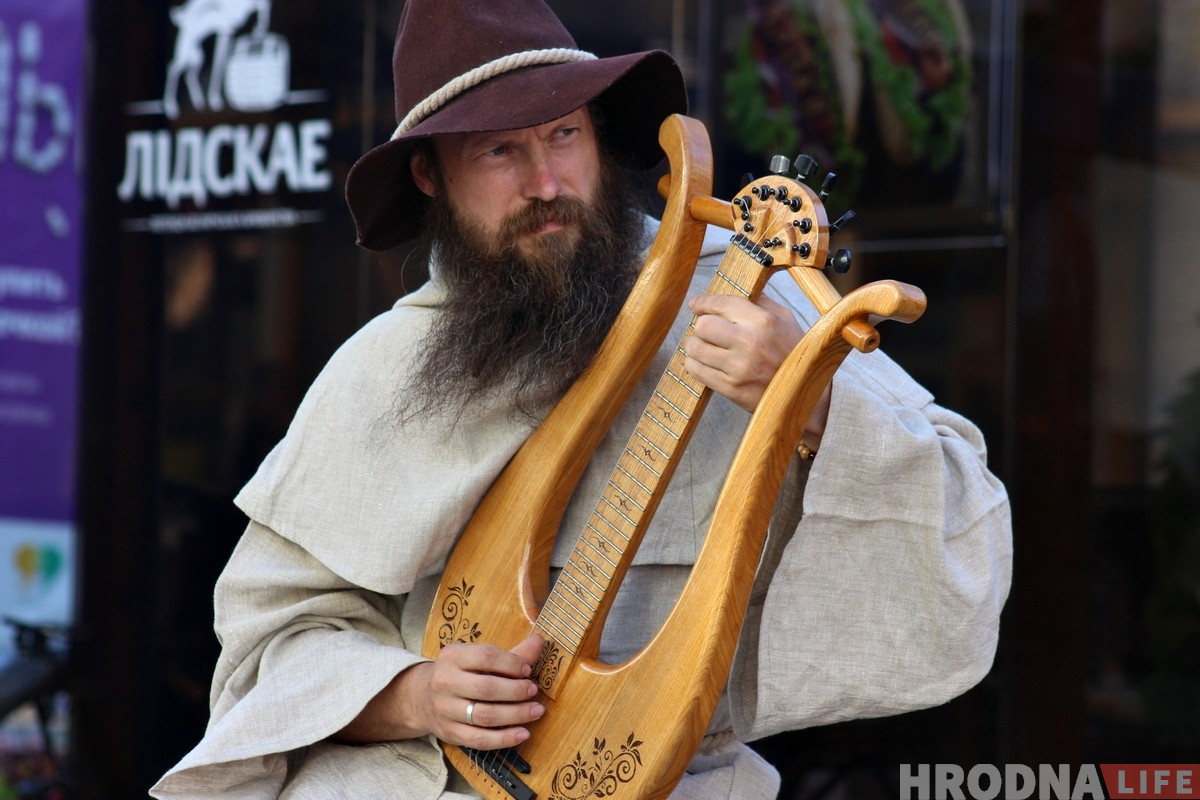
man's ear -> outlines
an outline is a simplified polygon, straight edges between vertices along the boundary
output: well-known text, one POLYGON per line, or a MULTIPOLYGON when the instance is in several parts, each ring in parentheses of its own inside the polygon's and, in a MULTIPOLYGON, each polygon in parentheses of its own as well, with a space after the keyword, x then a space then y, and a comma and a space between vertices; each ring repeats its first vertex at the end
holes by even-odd
POLYGON ((415 184, 423 193, 430 197, 435 196, 437 184, 434 175, 434 166, 430 160, 430 156, 420 148, 411 151, 409 162, 410 170, 415 184))

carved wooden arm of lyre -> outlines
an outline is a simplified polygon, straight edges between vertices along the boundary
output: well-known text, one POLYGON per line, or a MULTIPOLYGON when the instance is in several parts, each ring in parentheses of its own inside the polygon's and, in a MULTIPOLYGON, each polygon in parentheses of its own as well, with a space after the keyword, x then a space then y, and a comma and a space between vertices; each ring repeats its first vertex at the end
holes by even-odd
MULTIPOLYGON (((806 423, 826 386, 852 348, 868 353, 879 346, 879 335, 869 320, 873 317, 908 322, 918 319, 927 307, 924 293, 916 287, 892 280, 873 281, 841 297, 820 269, 796 265, 788 270, 821 314, 777 371, 759 402, 731 464, 701 552, 681 596, 662 630, 689 624, 678 616, 704 620, 710 642, 695 648, 697 652, 723 651, 717 660, 694 664, 694 668, 719 670, 722 676, 728 672, 779 489, 806 423)), ((691 214, 711 224, 734 229, 739 216, 736 206, 713 198, 698 198, 692 201, 691 214)), ((660 180, 660 192, 669 188, 670 175, 660 180)), ((712 687, 718 694, 723 685, 712 687)))

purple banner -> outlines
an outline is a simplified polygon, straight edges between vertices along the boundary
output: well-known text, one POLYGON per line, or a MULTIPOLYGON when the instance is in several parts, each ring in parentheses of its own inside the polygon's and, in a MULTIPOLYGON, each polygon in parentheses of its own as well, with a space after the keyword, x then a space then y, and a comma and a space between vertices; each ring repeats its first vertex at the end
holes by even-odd
POLYGON ((4 0, 0 7, 0 403, 0 517, 64 522, 73 519, 78 361, 80 333, 80 287, 83 189, 81 164, 86 13, 86 0, 4 0))

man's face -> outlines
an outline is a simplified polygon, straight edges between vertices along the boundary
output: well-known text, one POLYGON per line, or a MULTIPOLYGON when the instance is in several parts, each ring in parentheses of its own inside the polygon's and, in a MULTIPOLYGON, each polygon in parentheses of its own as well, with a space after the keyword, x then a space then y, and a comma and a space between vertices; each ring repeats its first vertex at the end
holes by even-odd
POLYGON ((457 398, 459 407, 501 386, 521 410, 532 411, 567 386, 591 361, 626 297, 636 275, 644 231, 632 176, 610 155, 602 154, 589 112, 581 110, 542 126, 511 132, 453 137, 437 142, 436 155, 424 150, 412 158, 414 180, 431 197, 423 220, 422 239, 436 251, 444 298, 423 347, 422 365, 401 398, 402 416, 446 407, 449 398, 457 398))
POLYGON ((533 260, 549 245, 560 252, 576 247, 581 232, 577 223, 543 213, 534 218, 523 215, 536 200, 548 202, 561 198, 576 200, 590 208, 595 198, 600 176, 599 154, 594 127, 588 110, 582 107, 565 116, 536 127, 497 132, 447 135, 433 139, 443 176, 440 188, 424 156, 414 156, 412 163, 414 179, 421 190, 432 197, 440 189, 457 217, 495 241, 511 220, 521 220, 516 228, 508 227, 517 253, 533 260))

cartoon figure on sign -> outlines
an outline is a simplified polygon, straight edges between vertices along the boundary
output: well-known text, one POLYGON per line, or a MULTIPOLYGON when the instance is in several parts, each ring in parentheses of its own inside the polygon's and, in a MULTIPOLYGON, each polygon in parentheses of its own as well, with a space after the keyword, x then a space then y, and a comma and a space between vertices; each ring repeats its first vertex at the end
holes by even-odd
POLYGON ((282 101, 287 85, 288 57, 286 41, 268 32, 271 0, 188 0, 184 4, 171 9, 170 16, 178 30, 173 57, 168 67, 163 106, 166 115, 173 119, 180 113, 178 94, 181 76, 194 108, 221 110, 227 98, 233 107, 242 110, 260 110, 275 107, 282 101), (205 61, 204 43, 211 37, 215 37, 206 94, 201 87, 200 73, 205 61), (247 23, 253 15, 256 21, 251 34, 235 38, 235 33, 247 23), (237 88, 249 85, 249 90, 238 94, 237 88), (232 81, 226 77, 231 71, 238 80, 232 81))

